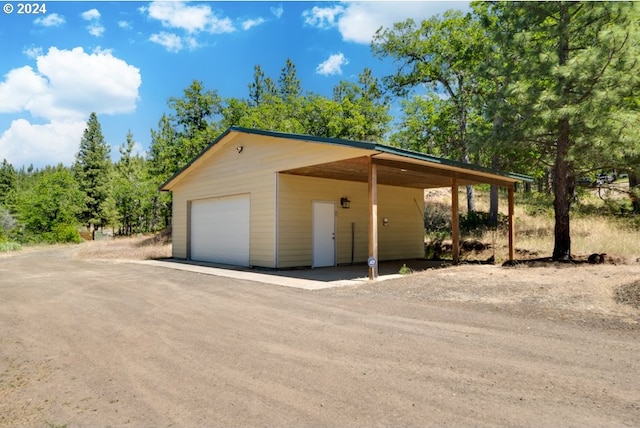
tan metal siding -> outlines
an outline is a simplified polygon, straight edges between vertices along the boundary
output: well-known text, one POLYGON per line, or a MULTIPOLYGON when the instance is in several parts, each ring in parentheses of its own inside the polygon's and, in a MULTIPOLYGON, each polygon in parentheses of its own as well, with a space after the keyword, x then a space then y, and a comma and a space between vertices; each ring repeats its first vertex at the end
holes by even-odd
POLYGON ((392 260, 424 257, 424 220, 423 216, 424 206, 424 190, 386 186, 380 186, 378 197, 378 210, 379 256, 380 260, 392 260), (383 225, 384 218, 388 218, 388 226, 383 225))
MULTIPOLYGON (((278 258, 278 267, 289 267, 310 266, 312 262, 312 201, 334 201, 337 207, 336 220, 336 259, 338 264, 351 263, 352 241, 352 222, 355 227, 353 238, 354 262, 365 262, 368 257, 368 199, 366 183, 360 183, 281 174, 279 187, 278 258), (352 201, 349 209, 340 208, 340 198, 346 196, 352 201)), ((424 229, 422 215, 419 209, 423 196, 423 190, 385 186, 379 186, 379 259, 386 260, 409 258, 419 258, 424 256, 424 229), (389 226, 383 226, 381 220, 385 217, 389 218, 389 226)))
MULTIPOLYGON (((188 254, 187 230, 188 226, 187 204, 191 200, 226 196, 244 193, 251 193, 250 243, 250 262, 252 266, 275 267, 275 236, 276 214, 275 187, 276 171, 307 165, 327 162, 362 155, 365 151, 353 148, 244 134, 238 134, 219 142, 201 157, 172 184, 173 200, 173 256, 177 258, 186 258, 188 254), (238 153, 237 147, 242 147, 242 151, 238 153)), ((289 251, 297 251, 295 246, 289 251)), ((310 240, 310 223, 308 232, 310 240)))

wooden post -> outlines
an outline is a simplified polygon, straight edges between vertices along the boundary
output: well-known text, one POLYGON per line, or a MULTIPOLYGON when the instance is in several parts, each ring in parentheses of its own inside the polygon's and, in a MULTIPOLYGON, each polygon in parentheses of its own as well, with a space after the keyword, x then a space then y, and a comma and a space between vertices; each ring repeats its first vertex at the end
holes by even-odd
POLYGON ((459 207, 458 188, 457 179, 454 177, 452 181, 451 191, 452 195, 451 213, 452 217, 452 256, 454 265, 459 263, 459 249, 460 245, 459 238, 459 207))
POLYGON ((378 276, 378 228, 377 211, 378 207, 377 196, 377 166, 374 162, 371 156, 368 159, 368 194, 369 216, 369 240, 368 244, 369 254, 369 260, 373 259, 376 262, 374 266, 369 265, 369 280, 375 280, 378 276))
POLYGON ((514 210, 514 188, 509 186, 508 191, 508 237, 509 257, 509 261, 514 261, 514 241, 515 233, 514 210))

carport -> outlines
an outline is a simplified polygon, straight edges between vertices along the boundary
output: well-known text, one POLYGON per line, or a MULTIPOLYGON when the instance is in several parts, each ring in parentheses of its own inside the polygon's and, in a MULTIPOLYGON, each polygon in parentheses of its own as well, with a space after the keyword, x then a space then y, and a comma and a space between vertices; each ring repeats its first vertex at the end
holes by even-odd
POLYGON ((514 258, 515 223, 514 218, 514 195, 516 183, 520 181, 533 181, 529 176, 511 173, 503 173, 480 167, 383 145, 371 144, 375 153, 365 156, 286 170, 280 173, 349 181, 364 182, 368 183, 368 217, 369 279, 376 279, 378 275, 378 184, 425 189, 447 187, 451 189, 452 243, 453 263, 459 263, 460 241, 458 187, 462 186, 482 184, 488 184, 506 188, 508 192, 508 257, 511 262, 514 258))

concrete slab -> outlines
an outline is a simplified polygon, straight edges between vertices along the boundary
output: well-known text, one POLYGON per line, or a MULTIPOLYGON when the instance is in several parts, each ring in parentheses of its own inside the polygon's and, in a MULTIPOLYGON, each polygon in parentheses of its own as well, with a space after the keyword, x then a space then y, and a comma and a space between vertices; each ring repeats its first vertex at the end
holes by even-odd
MULTIPOLYGON (((194 272, 205 274, 260 282, 282 286, 311 290, 317 290, 338 287, 351 286, 368 283, 368 268, 366 264, 359 264, 334 267, 320 268, 276 270, 242 267, 200 262, 187 261, 174 259, 140 261, 141 264, 194 272)), ((400 270, 404 264, 413 271, 417 271, 450 265, 450 262, 444 261, 411 260, 407 261, 382 262, 379 267, 379 276, 377 281, 381 281, 401 277, 400 270)))

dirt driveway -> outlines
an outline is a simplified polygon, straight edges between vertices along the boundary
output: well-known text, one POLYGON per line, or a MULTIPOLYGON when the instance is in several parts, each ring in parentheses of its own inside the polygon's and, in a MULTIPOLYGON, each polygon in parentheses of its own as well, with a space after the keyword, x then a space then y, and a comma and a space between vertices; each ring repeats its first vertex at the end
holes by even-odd
POLYGON ((202 427, 207 426, 640 426, 640 314, 637 310, 598 308, 579 290, 581 278, 597 278, 604 284, 640 277, 639 267, 601 267, 609 270, 537 270, 538 282, 516 269, 468 267, 430 271, 395 280, 336 289, 309 291, 137 264, 76 259, 69 248, 32 252, 0 258, 0 426, 94 426, 202 427), (580 303, 566 308, 544 303, 554 299, 553 284, 563 280, 575 285, 577 292, 563 300, 580 303))

